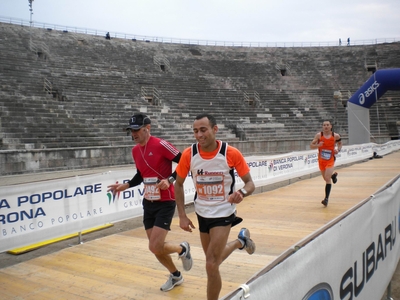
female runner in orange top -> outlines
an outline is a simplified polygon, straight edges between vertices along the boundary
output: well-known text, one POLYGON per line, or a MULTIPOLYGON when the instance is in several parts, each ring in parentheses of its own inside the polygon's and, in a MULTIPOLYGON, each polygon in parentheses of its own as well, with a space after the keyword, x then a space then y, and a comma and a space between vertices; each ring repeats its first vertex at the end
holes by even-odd
POLYGON ((324 121, 322 131, 317 133, 314 138, 310 145, 310 149, 318 149, 318 156, 319 168, 322 176, 326 183, 325 188, 325 197, 321 203, 326 207, 328 204, 329 197, 332 185, 332 180, 334 184, 337 182, 337 172, 334 172, 335 155, 341 151, 342 145, 341 138, 339 134, 332 132, 332 126, 330 121, 324 121))

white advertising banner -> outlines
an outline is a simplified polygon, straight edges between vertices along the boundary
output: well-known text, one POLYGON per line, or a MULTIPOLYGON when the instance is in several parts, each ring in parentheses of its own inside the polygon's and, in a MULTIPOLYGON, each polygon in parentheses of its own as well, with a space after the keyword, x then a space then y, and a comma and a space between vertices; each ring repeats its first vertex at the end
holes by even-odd
MULTIPOLYGON (((107 191, 107 185, 129 181, 137 170, 130 171, 108 172, 100 174, 45 181, 5 187, 1 187, 0 200, 0 253, 14 248, 21 247, 89 229, 98 226, 130 218, 141 216, 143 212, 142 205, 143 185, 126 190, 115 195, 107 191)), ((185 190, 187 202, 193 201, 194 189, 191 179, 185 181, 185 190)))
MULTIPOLYGON (((143 185, 113 195, 107 192, 107 186, 113 183, 129 181, 136 171, 132 169, 131 171, 121 171, 37 182, 5 187, 0 187, 0 252, 80 232, 98 226, 142 215, 142 205, 143 185)), ((318 171, 317 150, 312 150, 272 156, 256 156, 246 157, 256 186, 263 186, 318 171)), ((344 164, 371 157, 374 151, 387 153, 400 149, 400 141, 393 141, 384 145, 368 144, 352 146, 345 146, 337 156, 337 165, 344 164)), ((192 180, 189 175, 185 182, 185 203, 193 202, 195 191, 192 180)), ((243 185, 243 181, 236 175, 238 189, 243 185)))
POLYGON ((77 232, 107 223, 112 220, 132 217, 141 215, 140 188, 132 189, 114 197, 107 191, 107 185, 129 179, 133 175, 118 174, 118 178, 112 172, 87 176, 81 176, 65 179, 51 180, 5 187, 1 187, 0 218, 0 251, 8 250, 12 247, 19 247, 77 232))
MULTIPOLYGON (((381 299, 394 273, 400 257, 400 177, 393 184, 386 189, 375 194, 359 208, 355 210, 344 218, 330 224, 327 230, 266 273, 249 281, 246 288, 251 300, 277 299, 300 299, 304 300, 321 299, 328 300, 339 299, 343 300, 358 299, 372 300, 381 299), (290 281, 290 288, 286 285, 290 281)), ((228 299, 243 299, 243 291, 228 299)))

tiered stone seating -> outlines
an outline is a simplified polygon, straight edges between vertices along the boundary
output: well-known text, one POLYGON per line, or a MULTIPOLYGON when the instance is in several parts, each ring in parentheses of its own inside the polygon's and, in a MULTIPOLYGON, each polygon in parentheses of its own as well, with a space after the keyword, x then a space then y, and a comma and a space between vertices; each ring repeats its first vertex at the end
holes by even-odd
MULTIPOLYGON (((366 61, 376 61, 378 68, 400 67, 400 43, 365 46, 298 48, 257 48, 201 46, 154 43, 115 39, 107 40, 101 37, 24 27, 0 23, 0 39, 7 42, 0 44, 1 125, 2 149, 104 146, 109 145, 131 145, 131 139, 123 133, 123 129, 132 113, 139 111, 146 112, 153 119, 152 133, 175 143, 190 143, 194 141, 191 126, 195 115, 204 112, 211 112, 216 116, 221 128, 219 138, 230 141, 246 141, 284 139, 297 139, 308 140, 321 128, 322 120, 331 119, 335 128, 343 137, 347 137, 347 111, 343 104, 333 97, 334 91, 347 90, 353 93, 372 75, 365 67, 366 61), (141 87, 155 87, 159 93, 161 105, 154 105, 142 97, 141 87), (29 49, 29 38, 36 44, 45 44, 48 50, 45 56, 40 57, 29 49), (44 77, 53 83, 53 94, 46 94, 43 88, 44 77), (167 69, 155 64, 155 57, 161 57, 169 61, 167 69), (244 94, 252 95, 259 94, 251 106, 246 102, 244 94), (286 68, 284 77, 281 71, 282 67, 286 68)), ((377 107, 379 114, 371 113, 371 135, 390 138, 387 121, 396 122, 400 113, 398 92, 393 92, 386 102, 380 102, 377 107)))

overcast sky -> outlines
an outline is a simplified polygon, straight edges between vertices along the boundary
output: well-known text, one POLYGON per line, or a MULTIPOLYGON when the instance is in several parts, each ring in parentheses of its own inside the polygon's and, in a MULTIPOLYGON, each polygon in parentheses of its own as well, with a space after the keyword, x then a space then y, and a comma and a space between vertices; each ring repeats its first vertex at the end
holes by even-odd
MULTIPOLYGON (((252 42, 304 42, 337 41, 340 37, 344 42, 349 37, 353 40, 365 40, 387 38, 400 38, 400 0, 250 0, 34 0, 32 4, 33 10, 33 18, 34 22, 62 25, 143 36, 217 41, 252 42)), ((0 0, 0 16, 30 21, 29 0, 0 0)))

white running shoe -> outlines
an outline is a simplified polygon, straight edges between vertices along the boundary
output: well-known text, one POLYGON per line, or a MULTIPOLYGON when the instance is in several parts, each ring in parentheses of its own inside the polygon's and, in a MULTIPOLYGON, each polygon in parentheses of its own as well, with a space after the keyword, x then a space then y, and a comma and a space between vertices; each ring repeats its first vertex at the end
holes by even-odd
POLYGON ((182 284, 184 280, 182 276, 182 273, 179 277, 173 276, 171 273, 168 279, 165 284, 160 287, 160 290, 165 292, 170 290, 174 288, 176 286, 182 284))
POLYGON ((250 232, 248 229, 244 228, 242 228, 239 233, 238 235, 238 239, 242 240, 244 242, 244 246, 241 248, 239 249, 246 249, 246 250, 249 254, 253 254, 255 251, 256 247, 254 241, 250 239, 250 232))
POLYGON ((183 254, 179 255, 179 257, 182 261, 183 268, 185 271, 189 271, 192 268, 193 262, 190 251, 190 247, 189 243, 185 241, 186 242, 182 242, 180 245, 186 249, 186 250, 183 254))

